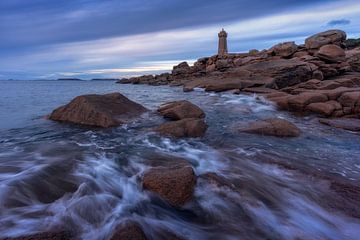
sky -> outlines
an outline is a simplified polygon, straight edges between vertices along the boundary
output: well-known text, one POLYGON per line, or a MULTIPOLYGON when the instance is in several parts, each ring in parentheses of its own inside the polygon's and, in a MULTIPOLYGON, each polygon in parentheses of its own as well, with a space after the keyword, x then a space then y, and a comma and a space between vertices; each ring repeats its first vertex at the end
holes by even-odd
POLYGON ((117 78, 148 74, 154 74, 171 70, 172 66, 182 61, 192 63, 199 58, 216 54, 217 50, 217 34, 223 27, 228 33, 229 52, 246 52, 251 49, 266 49, 279 42, 292 41, 302 45, 305 38, 313 34, 330 29, 341 29, 347 32, 349 38, 360 38, 360 0, 354 0, 198 0, 37 0, 0 0, 0 79, 14 79, 101 78, 117 78))

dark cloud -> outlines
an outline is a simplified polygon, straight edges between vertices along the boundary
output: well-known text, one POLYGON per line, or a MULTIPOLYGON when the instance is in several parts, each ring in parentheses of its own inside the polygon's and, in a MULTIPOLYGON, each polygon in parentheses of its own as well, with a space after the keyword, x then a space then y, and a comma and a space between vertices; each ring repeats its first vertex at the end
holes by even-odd
POLYGON ((335 26, 348 25, 352 22, 351 21, 347 19, 336 19, 338 20, 333 20, 328 22, 327 25, 327 26, 331 27, 335 26))
POLYGON ((270 14, 305 5, 331 1, 329 0, 305 0, 301 1, 291 0, 264 1, 260 0, 199 0, 195 1, 177 0, 170 1, 166 0, 153 0, 149 1, 143 0, 79 0, 75 1, 71 0, 0 0, 0 49, 37 46, 47 44, 71 42, 97 39, 116 36, 123 36, 162 30, 218 23, 252 18, 270 14))

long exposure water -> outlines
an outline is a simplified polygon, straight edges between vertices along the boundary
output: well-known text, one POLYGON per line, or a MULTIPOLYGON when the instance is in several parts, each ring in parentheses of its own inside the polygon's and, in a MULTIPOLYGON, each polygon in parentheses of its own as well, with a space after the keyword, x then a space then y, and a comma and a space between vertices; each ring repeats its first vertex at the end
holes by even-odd
POLYGON ((30 234, 60 227, 74 231, 79 239, 109 239, 117 224, 125 219, 132 219, 138 222, 150 239, 168 239, 164 232, 172 232, 186 239, 295 239, 360 240, 360 134, 332 128, 319 124, 314 116, 294 116, 288 113, 277 111, 272 104, 257 96, 251 95, 235 95, 228 93, 209 93, 199 90, 184 94, 181 88, 164 86, 120 85, 110 81, 0 81, 0 237, 11 237, 30 234), (165 121, 153 111, 145 115, 137 122, 110 129, 100 129, 48 121, 45 117, 55 108, 66 103, 76 96, 91 93, 108 93, 117 91, 152 110, 156 110, 159 105, 169 101, 186 99, 200 106, 207 113, 206 120, 209 127, 204 139, 174 139, 161 137, 151 131, 153 127, 165 121), (141 174, 160 158, 169 161, 178 158, 186 159, 192 164, 198 178, 194 198, 181 209, 172 208, 153 194, 141 189, 141 174), (242 133, 237 132, 235 125, 269 117, 280 117, 295 123, 302 131, 301 137, 288 139, 242 133), (216 173, 231 184, 222 186, 211 183, 202 177, 209 173, 216 173))

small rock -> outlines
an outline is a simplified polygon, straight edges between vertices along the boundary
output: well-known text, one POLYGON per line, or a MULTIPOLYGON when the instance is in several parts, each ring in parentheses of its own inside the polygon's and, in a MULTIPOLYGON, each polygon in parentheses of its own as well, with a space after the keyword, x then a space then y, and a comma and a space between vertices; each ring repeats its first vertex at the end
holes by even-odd
POLYGON ((158 194, 164 199, 171 205, 178 208, 182 207, 184 204, 192 198, 196 182, 196 177, 193 168, 188 164, 174 164, 174 166, 160 167, 151 168, 144 173, 143 182, 143 189, 149 190, 158 194))
POLYGON ((203 119, 191 118, 186 118, 184 119, 165 123, 156 128, 155 131, 163 135, 167 135, 172 136, 177 138, 186 137, 196 138, 197 137, 202 137, 205 133, 207 129, 207 125, 203 119))
POLYGON ((296 137, 300 135, 300 129, 298 128, 293 124, 285 120, 277 118, 270 118, 272 119, 268 119, 256 121, 249 124, 249 126, 240 128, 239 131, 242 132, 273 136, 282 137, 296 137))
POLYGON ((157 110, 160 114, 166 118, 173 120, 179 120, 187 118, 204 118, 205 114, 202 109, 188 101, 184 100, 180 101, 177 101, 171 102, 161 105, 159 109, 157 110))

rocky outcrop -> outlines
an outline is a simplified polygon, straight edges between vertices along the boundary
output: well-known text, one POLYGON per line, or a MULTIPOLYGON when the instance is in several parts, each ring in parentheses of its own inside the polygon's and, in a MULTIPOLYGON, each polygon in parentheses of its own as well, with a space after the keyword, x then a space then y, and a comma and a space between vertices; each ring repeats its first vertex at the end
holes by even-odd
POLYGON ((196 177, 193 169, 190 164, 186 164, 182 162, 178 163, 175 162, 174 164, 166 166, 154 167, 148 170, 144 173, 143 180, 143 189, 151 191, 157 194, 165 200, 171 205, 177 208, 181 207, 188 201, 192 198, 196 182, 196 177))
POLYGON ((191 91, 195 88, 203 88, 207 91, 222 92, 220 91, 250 92, 263 95, 275 103, 281 109, 289 111, 318 114, 324 117, 345 117, 360 118, 358 95, 350 92, 358 92, 360 87, 360 49, 354 42, 346 41, 346 32, 339 30, 329 30, 309 37, 305 40, 305 44, 298 45, 293 42, 280 43, 267 50, 251 50, 247 53, 232 53, 221 56, 216 55, 200 59, 190 66, 186 63, 182 63, 175 67, 168 83, 173 86, 182 86, 185 92, 191 91))
POLYGON ((157 111, 164 117, 173 120, 179 120, 187 118, 203 118, 205 117, 205 113, 197 106, 188 101, 184 100, 180 101, 177 101, 171 102, 161 105, 159 109, 157 111))
POLYGON ((294 86, 289 88, 283 89, 283 92, 266 94, 265 95, 268 99, 276 103, 280 109, 298 112, 306 112, 315 113, 325 117, 351 117, 360 118, 360 73, 355 75, 355 73, 337 77, 327 81, 312 80, 294 86))
POLYGON ((340 46, 346 39, 346 37, 347 37, 345 32, 340 30, 330 30, 328 31, 322 32, 314 35, 310 37, 305 40, 305 45, 307 49, 318 49, 325 45, 331 44, 335 44, 340 46))
POLYGON ((139 224, 133 221, 126 221, 118 226, 110 240, 146 240, 148 239, 139 224))
POLYGON ((184 119, 165 123, 156 128, 155 127, 155 131, 162 135, 167 136, 171 136, 177 138, 187 137, 192 138, 203 137, 208 127, 204 120, 203 119, 191 118, 186 118, 184 119))
POLYGON ((119 93, 109 93, 111 94, 99 95, 94 94, 79 96, 75 98, 69 103, 54 110, 49 117, 49 119, 56 121, 73 123, 99 127, 111 127, 120 125, 131 121, 138 117, 148 110, 139 104, 132 101, 119 93))
POLYGON ((294 43, 296 42, 284 42, 286 43, 281 43, 274 46, 270 49, 270 52, 278 56, 285 57, 289 57, 295 53, 296 51, 297 53, 298 46, 294 43))
POLYGON ((247 126, 238 128, 239 131, 242 132, 257 134, 281 137, 296 137, 300 135, 300 130, 293 124, 285 120, 277 118, 273 118, 269 119, 261 120, 253 122, 252 122, 247 126))

